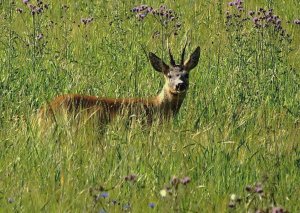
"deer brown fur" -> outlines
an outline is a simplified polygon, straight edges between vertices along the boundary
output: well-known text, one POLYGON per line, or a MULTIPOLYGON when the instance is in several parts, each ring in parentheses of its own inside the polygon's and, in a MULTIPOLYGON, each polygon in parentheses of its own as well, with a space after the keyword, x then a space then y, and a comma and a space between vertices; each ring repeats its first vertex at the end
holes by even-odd
POLYGON ((176 65, 170 50, 169 49, 170 61, 170 66, 167 64, 153 53, 149 53, 149 58, 152 65, 155 70, 164 74, 165 80, 165 84, 161 92, 157 96, 146 98, 105 98, 75 94, 70 94, 58 96, 52 101, 40 109, 40 119, 44 120, 50 117, 54 117, 58 114, 72 114, 75 116, 80 113, 84 113, 90 117, 94 117, 102 124, 106 124, 114 119, 118 115, 142 115, 146 116, 147 121, 151 123, 153 120, 154 116, 159 118, 168 119, 177 114, 186 95, 189 83, 188 75, 190 70, 194 68, 198 63, 200 55, 200 47, 197 47, 188 60, 184 63, 184 58, 185 46, 181 56, 181 61, 179 65, 176 65))

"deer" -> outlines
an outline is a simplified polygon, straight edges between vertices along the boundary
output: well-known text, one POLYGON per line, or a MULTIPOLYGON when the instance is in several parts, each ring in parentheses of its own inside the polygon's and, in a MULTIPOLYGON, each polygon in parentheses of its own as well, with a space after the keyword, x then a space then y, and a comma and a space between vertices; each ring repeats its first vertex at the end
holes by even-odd
POLYGON ((58 113, 76 116, 81 113, 85 113, 89 117, 95 117, 97 122, 101 125, 106 125, 113 120, 119 115, 123 115, 130 116, 134 114, 139 115, 145 115, 147 123, 151 124, 155 118, 162 120, 166 119, 167 120, 177 115, 182 104, 186 96, 187 91, 189 87, 189 72, 197 66, 200 56, 200 47, 198 46, 190 56, 187 61, 184 60, 187 43, 185 45, 181 54, 181 60, 179 64, 176 63, 169 47, 168 51, 170 59, 170 65, 167 65, 163 60, 153 53, 151 51, 148 56, 153 69, 164 75, 165 83, 161 91, 156 96, 143 98, 112 98, 92 96, 76 94, 69 94, 61 95, 55 98, 50 102, 42 107, 39 112, 39 119, 44 120, 50 117, 55 120, 58 113))

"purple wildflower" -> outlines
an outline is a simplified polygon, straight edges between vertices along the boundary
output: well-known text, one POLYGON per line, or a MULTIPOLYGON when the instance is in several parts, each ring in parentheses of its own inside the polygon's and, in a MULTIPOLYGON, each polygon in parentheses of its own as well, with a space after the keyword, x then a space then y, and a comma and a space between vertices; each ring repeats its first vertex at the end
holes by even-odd
POLYGON ((29 0, 23 0, 24 5, 25 4, 29 3, 29 0))
POLYGON ((120 204, 118 201, 113 199, 111 202, 112 205, 115 205, 120 204))
POLYGON ((255 24, 257 24, 259 20, 257 17, 255 17, 252 19, 255 24))
POLYGON ((260 8, 259 10, 261 13, 265 13, 266 12, 264 8, 260 8))
POLYGON ((151 13, 153 10, 153 8, 152 7, 148 7, 147 9, 147 13, 151 13))
POLYGON ((43 12, 43 8, 42 7, 38 7, 37 9, 36 7, 36 11, 39 15, 40 14, 43 12))
POLYGON ((171 185, 175 187, 176 188, 177 188, 180 182, 180 179, 178 177, 174 176, 171 178, 170 184, 171 182, 171 185))
POLYGON ((126 180, 124 181, 136 182, 137 180, 137 175, 133 174, 131 174, 129 175, 124 178, 126 180))
POLYGON ((43 33, 41 33, 36 36, 36 40, 41 40, 43 37, 43 33))
POLYGON ((81 23, 86 24, 87 22, 85 18, 81 18, 81 23))
POLYGON ((285 213, 286 212, 283 208, 279 207, 274 207, 271 209, 271 213, 285 213))
POLYGON ((259 194, 262 194, 263 192, 263 188, 261 183, 257 183, 255 186, 255 192, 259 194))
POLYGON ((23 9, 21 8, 16 8, 16 12, 19 13, 23 13, 23 9))
POLYGON ((15 199, 11 197, 7 199, 8 203, 12 203, 15 202, 15 199))
POLYGON ((64 4, 64 5, 61 6, 61 9, 66 11, 67 10, 69 9, 69 6, 64 4))
POLYGON ((135 7, 130 10, 132 12, 141 12, 147 9, 147 11, 149 7, 146 5, 141 5, 136 7, 135 7))
POLYGON ((103 192, 98 196, 101 198, 106 198, 110 195, 106 192, 103 192))
POLYGON ((236 0, 236 5, 242 5, 243 3, 243 1, 241 0, 236 0))
POLYGON ((166 6, 162 5, 157 9, 154 9, 153 7, 146 5, 139 5, 141 6, 136 6, 129 11, 137 13, 136 16, 139 20, 143 20, 148 14, 151 14, 155 16, 158 16, 161 23, 165 25, 167 23, 170 21, 172 21, 176 18, 177 18, 173 10, 167 8, 166 6))
POLYGON ((234 201, 230 201, 228 205, 229 208, 235 208, 236 207, 236 203, 234 201))
POLYGON ((152 203, 152 202, 148 204, 149 207, 153 209, 155 207, 155 203, 152 203))
POLYGON ((243 6, 242 5, 238 5, 240 6, 237 6, 237 8, 240 12, 244 10, 243 6))
POLYGON ((177 22, 175 26, 176 28, 180 28, 181 27, 181 23, 179 22, 177 22))
POLYGON ((93 21, 93 17, 89 17, 91 18, 81 18, 81 23, 83 23, 85 25, 92 22, 93 21))
POLYGON ((245 189, 247 192, 252 192, 253 188, 251 185, 247 185, 245 189))
POLYGON ((242 0, 236 0, 232 2, 229 2, 228 5, 231 6, 237 6, 235 7, 239 10, 237 11, 243 11, 244 9, 243 4, 242 6, 243 2, 242 0))
POLYGON ((147 15, 144 13, 140 13, 142 14, 138 14, 136 15, 139 20, 143 20, 147 15))
POLYGON ((281 19, 277 19, 276 21, 276 25, 281 25, 281 19))
POLYGON ((255 15, 255 12, 250 10, 248 13, 250 17, 251 16, 255 15))
POLYGON ((264 14, 268 17, 272 17, 273 13, 273 9, 270 9, 264 14))
POLYGON ((185 177, 182 179, 181 178, 181 183, 184 185, 188 185, 186 184, 190 183, 191 180, 190 177, 187 176, 185 177))
POLYGON ((32 11, 36 9, 36 6, 32 4, 28 3, 27 5, 30 10, 32 11))
POLYGON ((89 23, 93 21, 93 17, 89 17, 91 18, 87 18, 87 22, 89 23))
POLYGON ((294 24, 300 25, 300 19, 296 19, 295 21, 294 19, 294 24))
POLYGON ((268 22, 272 22, 273 20, 273 18, 271 17, 269 17, 265 20, 268 22))
POLYGON ((167 7, 165 5, 161 5, 160 8, 161 11, 166 10, 167 7))

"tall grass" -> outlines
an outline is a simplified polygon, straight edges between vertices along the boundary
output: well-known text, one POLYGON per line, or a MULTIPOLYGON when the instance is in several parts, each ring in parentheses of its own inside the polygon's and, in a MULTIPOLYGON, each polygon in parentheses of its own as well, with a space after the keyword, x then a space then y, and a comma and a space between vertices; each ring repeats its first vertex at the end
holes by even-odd
MULTIPOLYGON (((169 122, 145 128, 138 125, 130 126, 121 118, 109 125, 103 135, 99 135, 96 129, 88 125, 76 130, 70 126, 59 125, 54 133, 42 135, 35 120, 37 109, 57 95, 67 93, 74 93, 112 97, 144 97, 157 94, 163 83, 163 78, 151 68, 143 49, 155 52, 167 61, 166 41, 162 26, 149 16, 139 22, 130 9, 141 3, 134 1, 127 2, 111 1, 94 2, 86 1, 59 1, 43 2, 44 11, 34 11, 21 1, 0 1, 1 17, 0 58, 0 208, 2 212, 23 211, 46 211, 55 212, 76 211, 100 212, 139 211, 174 212, 214 212, 267 210, 276 207, 281 207, 291 212, 298 212, 300 208, 298 203, 300 175, 299 122, 300 105, 299 46, 299 25, 293 24, 293 20, 299 18, 299 1, 245 1, 243 11, 238 12, 237 8, 228 6, 228 1, 218 0, 197 2, 185 1, 166 1, 165 5, 176 11, 181 27, 177 35, 170 36, 168 40, 174 54, 178 56, 187 36, 192 44, 188 46, 188 53, 199 44, 202 48, 200 65, 190 75, 190 89, 178 116, 169 122), (267 9, 272 8, 280 18, 282 27, 286 33, 283 37, 272 28, 256 28, 248 10, 259 11, 260 7, 267 9), (241 16, 230 20, 233 25, 227 25, 227 14, 241 16), (190 178, 190 182, 184 184, 179 182, 190 178), (245 22, 242 18, 251 18, 245 22)), ((148 1, 154 7, 160 7, 160 1, 148 1)), ((39 2, 29 1, 35 5, 39 2)))

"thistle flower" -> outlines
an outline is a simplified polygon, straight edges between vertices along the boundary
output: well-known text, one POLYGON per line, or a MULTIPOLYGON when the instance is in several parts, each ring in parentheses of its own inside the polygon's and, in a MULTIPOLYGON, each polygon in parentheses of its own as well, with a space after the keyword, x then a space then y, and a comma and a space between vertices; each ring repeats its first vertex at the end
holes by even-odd
POLYGON ((115 205, 120 204, 118 201, 113 199, 111 202, 112 205, 115 205))
POLYGON ((136 182, 137 180, 137 175, 133 174, 131 174, 129 175, 124 178, 126 180, 124 181, 136 182))
POLYGON ((23 9, 21 8, 16 8, 16 12, 19 13, 23 13, 23 9))
POLYGON ((267 11, 263 8, 259 8, 259 10, 261 13, 265 13, 267 11))
POLYGON ((276 25, 281 25, 281 19, 277 19, 276 21, 276 25))
POLYGON ((238 5, 240 6, 237 6, 238 11, 240 11, 240 12, 244 10, 243 6, 242 5, 238 5))
POLYGON ((186 184, 190 183, 191 180, 190 177, 187 176, 181 179, 181 183, 184 185, 188 185, 186 184))
POLYGON ((228 5, 231 6, 237 6, 235 7, 239 10, 237 11, 241 11, 240 12, 244 10, 243 3, 243 1, 241 0, 236 0, 232 2, 229 2, 228 5))
POLYGON ((43 33, 41 33, 36 36, 36 40, 41 40, 43 37, 43 33))
POLYGON ((81 23, 83 23, 85 25, 92 22, 93 21, 93 17, 88 17, 90 18, 81 18, 81 23))
POLYGON ((43 8, 41 7, 40 7, 36 8, 36 10, 37 14, 41 14, 43 12, 43 8))
POLYGON ((255 15, 255 12, 250 10, 248 13, 250 17, 251 16, 255 15))
POLYGON ((232 201, 230 201, 228 205, 229 208, 235 208, 236 207, 236 203, 232 201))
POLYGON ((65 11, 69 9, 69 6, 64 4, 64 5, 61 6, 61 9, 65 11))
POLYGON ((11 197, 10 197, 7 199, 8 203, 11 203, 15 202, 15 199, 11 197))
POLYGON ((270 17, 273 15, 273 9, 269 9, 265 14, 265 16, 270 17))
POLYGON ((271 22, 273 21, 273 17, 269 17, 265 20, 270 23, 271 22))
POLYGON ((171 178, 170 184, 171 182, 171 185, 175 187, 176 188, 177 188, 180 182, 180 179, 178 177, 174 176, 171 178))
POLYGON ((259 21, 258 17, 255 17, 252 19, 255 24, 257 24, 259 21))
POLYGON ((261 194, 263 193, 263 188, 261 183, 258 183, 256 184, 254 189, 256 193, 261 194))
POLYGON ((136 15, 139 20, 143 20, 146 16, 146 14, 138 14, 136 15))
POLYGON ((270 212, 273 213, 285 213, 288 211, 286 211, 281 207, 273 207, 270 212))
POLYGON ((251 185, 247 185, 245 188, 246 191, 248 192, 252 192, 253 188, 251 185))
POLYGON ((38 6, 42 6, 43 5, 43 1, 41 0, 37 0, 37 4, 38 6))
POLYGON ((300 25, 300 19, 295 19, 294 22, 294 24, 300 25))
POLYGON ((140 21, 146 18, 147 15, 150 14, 158 18, 158 19, 163 26, 166 26, 168 22, 175 20, 177 18, 178 18, 173 10, 169 9, 164 5, 161 5, 158 9, 154 9, 153 7, 146 5, 141 5, 135 7, 130 10, 132 12, 137 13, 136 16, 140 21))

